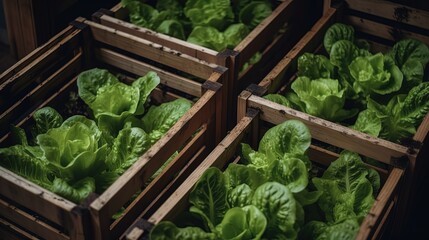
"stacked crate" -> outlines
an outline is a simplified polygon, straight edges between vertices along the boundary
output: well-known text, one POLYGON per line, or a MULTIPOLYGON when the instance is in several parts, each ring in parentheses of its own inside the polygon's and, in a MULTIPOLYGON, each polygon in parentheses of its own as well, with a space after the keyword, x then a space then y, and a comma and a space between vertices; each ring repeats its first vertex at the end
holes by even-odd
MULTIPOLYGON (((279 124, 287 120, 294 119, 302 120, 310 129, 312 137, 317 139, 319 134, 324 132, 324 129, 316 124, 304 120, 311 117, 302 113, 270 102, 260 97, 252 96, 256 103, 251 104, 245 109, 245 113, 236 126, 195 170, 189 177, 152 215, 145 216, 137 221, 128 231, 125 239, 144 239, 144 234, 148 234, 152 227, 162 221, 175 221, 179 214, 189 210, 189 202, 188 197, 194 186, 208 167, 216 167, 220 169, 226 169, 229 163, 235 163, 240 162, 240 157, 237 153, 240 147, 240 143, 248 143, 256 149, 261 138, 267 127, 279 124)), ((391 217, 392 210, 396 205, 395 198, 397 195, 400 184, 404 174, 404 169, 394 166, 389 171, 375 168, 379 173, 382 180, 382 184, 376 200, 373 205, 370 212, 364 220, 357 235, 357 239, 367 239, 374 237, 383 232, 385 225, 386 217, 391 217)), ((312 163, 326 167, 333 161, 338 158, 338 154, 326 150, 311 144, 309 156, 312 163)), ((338 141, 348 141, 349 136, 344 134, 335 136, 338 141)), ((371 148, 376 151, 377 146, 373 145, 371 148)))
MULTIPOLYGON (((124 81, 132 81, 137 76, 143 76, 149 71, 155 71, 161 79, 161 86, 151 95, 151 101, 157 104, 184 97, 194 101, 192 108, 153 146, 111 186, 99 196, 93 196, 80 205, 71 202, 3 168, 0 168, 0 180, 2 187, 0 191, 0 209, 3 235, 7 236, 13 232, 19 237, 53 239, 115 239, 129 226, 140 213, 157 207, 169 194, 216 145, 226 133, 224 105, 222 83, 227 81, 227 69, 217 65, 206 63, 160 46, 156 44, 80 18, 54 38, 0 76, 1 108, 0 123, 4 126, 13 125, 26 128, 31 122, 31 117, 36 110, 45 106, 63 109, 63 104, 69 100, 70 92, 76 90, 77 75, 83 71, 96 67, 106 69, 121 76, 124 81), (143 189, 146 182, 163 164, 176 151, 180 152, 155 180, 149 183, 133 202, 126 206, 125 214, 111 224, 111 217, 131 199, 136 192, 143 189), (184 73, 195 78, 192 80, 182 76, 184 73)), ((0 137, 2 146, 7 146, 11 135, 7 128, 2 128, 0 137)))
MULTIPOLYGON (((268 125, 274 125, 290 119, 300 120, 309 127, 313 139, 372 158, 387 165, 387 169, 375 168, 382 177, 382 187, 370 212, 361 225, 357 239, 382 238, 391 232, 402 230, 403 220, 407 219, 407 209, 414 201, 417 185, 429 168, 423 159, 427 156, 427 135, 429 128, 429 113, 424 119, 410 145, 404 146, 364 134, 351 129, 271 102, 262 98, 264 94, 284 91, 296 77, 297 59, 303 52, 320 52, 326 29, 335 22, 343 22, 351 25, 378 50, 385 52, 395 40, 405 37, 416 38, 429 45, 429 13, 386 1, 354 0, 334 1, 334 7, 329 0, 317 1, 324 11, 315 11, 309 1, 288 0, 279 1, 273 13, 260 24, 235 48, 219 52, 136 26, 128 22, 128 12, 119 4, 109 10, 102 9, 93 14, 93 22, 80 17, 68 27, 0 75, 0 122, 4 127, 11 124, 24 127, 31 124, 31 116, 36 110, 45 106, 59 107, 75 89, 77 75, 85 70, 96 67, 106 68, 120 75, 128 83, 152 70, 161 77, 161 85, 151 97, 153 102, 160 103, 181 97, 192 99, 195 104, 173 127, 112 185, 101 195, 95 195, 78 205, 54 194, 0 166, 0 234, 10 238, 77 239, 139 239, 146 236, 152 225, 164 220, 173 220, 176 215, 188 207, 188 195, 195 183, 208 167, 224 168, 229 163, 238 161, 236 150, 240 142, 248 142, 255 146, 268 125), (131 199, 174 152, 181 149, 177 157, 126 208, 124 215, 113 222, 111 217, 131 199), (243 72, 239 71, 256 52, 262 52, 262 59, 243 72)), ((327 166, 339 155, 319 146, 311 145, 310 160, 322 166, 327 166)), ((10 140, 10 131, 6 128, 0 128, 0 143, 3 148, 10 140)))
MULTIPOLYGON (((265 94, 285 91, 296 76, 297 58, 305 52, 318 52, 323 44, 324 33, 334 22, 342 22, 353 26, 357 32, 368 39, 376 50, 385 51, 390 48, 393 42, 406 37, 416 38, 429 46, 428 29, 429 16, 427 12, 384 1, 346 0, 331 8, 331 1, 325 1, 324 14, 290 51, 282 59, 258 85, 251 85, 238 96, 237 125, 188 178, 155 213, 141 216, 128 231, 126 239, 142 239, 156 223, 167 220, 174 221, 180 213, 188 210, 189 206, 188 196, 195 184, 207 168, 214 167, 225 169, 229 163, 241 161, 236 149, 242 141, 255 146, 260 139, 265 126, 278 124, 291 119, 300 120, 308 126, 314 139, 329 145, 352 151, 386 164, 387 168, 379 168, 371 166, 379 172, 382 179, 382 187, 368 215, 362 223, 356 239, 377 239, 395 236, 389 234, 400 234, 409 209, 415 200, 416 187, 427 171, 428 167, 424 160, 427 155, 427 135, 429 128, 429 112, 425 117, 413 138, 413 143, 405 146, 367 135, 337 124, 294 110, 262 98, 265 94)), ((326 166, 339 155, 319 146, 311 145, 310 158, 313 162, 326 166)))
POLYGON ((235 124, 236 96, 251 83, 256 83, 262 79, 281 57, 284 54, 310 29, 314 21, 321 13, 318 9, 311 8, 307 0, 288 0, 284 1, 278 1, 271 15, 265 19, 248 34, 234 49, 230 49, 220 52, 156 32, 152 30, 129 23, 129 12, 119 3, 110 10, 102 9, 93 15, 93 20, 103 25, 111 27, 159 44, 210 63, 214 63, 229 68, 229 82, 223 84, 227 92, 229 105, 228 128, 232 128, 235 124), (240 72, 244 64, 257 52, 262 52, 261 60, 244 71, 240 72))
MULTIPOLYGON (((319 53, 323 43, 323 38, 326 31, 333 23, 340 22, 353 26, 360 37, 368 40, 375 51, 386 52, 395 41, 404 38, 412 38, 417 39, 429 46, 429 28, 425 23, 429 21, 429 13, 384 1, 347 0, 336 7, 328 7, 323 16, 292 50, 286 54, 283 58, 261 82, 257 85, 250 86, 247 91, 242 92, 239 98, 238 109, 238 119, 242 119, 248 107, 260 108, 262 104, 259 97, 271 93, 281 93, 290 88, 290 84, 296 77, 298 57, 306 52, 319 53)), ((403 185, 400 192, 396 197, 397 207, 396 215, 391 218, 395 220, 395 226, 392 231, 399 231, 404 227, 404 223, 409 217, 409 209, 414 203, 418 185, 427 172, 428 167, 426 162, 429 125, 429 113, 426 115, 409 144, 402 145, 371 136, 323 119, 304 114, 295 114, 285 107, 282 111, 290 119, 300 119, 317 133, 313 137, 317 139, 344 149, 348 149, 380 161, 391 166, 395 166, 406 170, 403 185)), ((372 228, 376 223, 376 217, 371 223, 365 222, 372 228)))

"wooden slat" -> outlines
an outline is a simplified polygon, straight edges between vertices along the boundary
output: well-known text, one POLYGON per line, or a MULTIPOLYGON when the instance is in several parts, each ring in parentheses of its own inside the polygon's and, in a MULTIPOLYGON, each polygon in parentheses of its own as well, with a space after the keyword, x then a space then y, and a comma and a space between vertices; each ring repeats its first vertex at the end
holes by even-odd
MULTIPOLYGON (((58 91, 54 90, 60 88, 63 84, 67 80, 71 78, 71 76, 75 76, 82 70, 81 53, 79 53, 74 57, 66 64, 59 69, 54 73, 47 79, 43 81, 36 87, 18 101, 17 101, 7 110, 0 114, 0 122, 6 126, 8 124, 16 124, 26 116, 30 110, 37 110, 35 109, 31 109, 29 106, 33 105, 33 108, 37 106, 45 99, 58 91)), ((7 131, 5 128, 0 131, 0 138, 2 139, 3 130, 7 131)))
POLYGON ((429 112, 428 112, 421 123, 416 132, 414 136, 413 135, 413 140, 414 140, 418 141, 422 143, 425 141, 427 134, 428 136, 429 128, 429 112))
POLYGON ((0 74, 0 84, 1 84, 21 70, 32 62, 41 55, 46 52, 56 44, 67 36, 73 31, 75 31, 75 29, 71 26, 69 26, 50 39, 50 40, 27 55, 12 66, 11 67, 0 74))
POLYGON ((88 24, 91 28, 94 39, 101 42, 123 49, 127 51, 150 59, 163 64, 188 73, 203 79, 208 79, 212 72, 216 70, 219 66, 199 60, 193 57, 181 53, 163 46, 129 34, 89 21, 85 20, 84 23, 88 24))
POLYGON ((299 1, 288 0, 281 3, 277 8, 273 10, 272 14, 266 18, 247 35, 234 49, 236 51, 240 53, 241 64, 238 66, 239 68, 249 59, 272 39, 279 29, 286 23, 293 13, 293 11, 298 12, 303 11, 298 9, 297 10, 299 1))
POLYGON ((390 1, 382 0, 384 1, 376 0, 346 0, 349 8, 355 10, 366 13, 392 20, 409 24, 418 27, 429 30, 429 12, 395 3, 390 1))
POLYGON ((76 206, 75 204, 62 198, 31 182, 1 167, 0 168, 0 183, 2 187, 0 191, 1 194, 9 199, 12 199, 21 205, 34 211, 57 224, 72 228, 72 221, 67 217, 69 214, 76 206), (33 207, 37 205, 37 209, 33 207))
POLYGON ((188 204, 188 195, 195 184, 207 168, 214 166, 220 168, 222 168, 235 153, 236 148, 240 141, 244 136, 246 129, 250 128, 252 123, 253 117, 244 117, 228 135, 225 139, 222 140, 219 144, 207 157, 196 170, 191 173, 187 179, 158 209, 148 220, 151 224, 156 224, 164 220, 171 220, 180 212, 185 209, 188 204))
POLYGON ((117 16, 113 17, 106 15, 102 15, 100 18, 100 23, 104 25, 148 40, 178 51, 187 55, 210 62, 219 64, 223 62, 219 58, 219 52, 213 50, 208 48, 196 45, 180 39, 176 38, 160 33, 154 31, 146 28, 137 26, 131 23, 123 21, 125 18, 117 18, 117 16))
POLYGON ((27 239, 36 240, 41 239, 25 231, 11 223, 1 217, 0 218, 0 235, 2 238, 2 240, 12 240, 27 239))
POLYGON ((0 215, 6 217, 10 221, 15 223, 21 226, 25 226, 27 231, 31 232, 42 238, 47 239, 53 238, 61 240, 62 239, 70 239, 68 236, 62 233, 57 229, 54 228, 36 217, 31 215, 24 211, 0 199, 0 215))
POLYGON ((300 120, 309 127, 312 137, 321 141, 352 151, 362 154, 369 157, 391 165, 395 165, 392 158, 399 158, 405 156, 410 156, 406 147, 377 138, 368 135, 334 123, 306 114, 256 96, 251 96, 248 100, 248 105, 246 106, 262 110, 262 119, 273 123, 278 124, 288 119, 296 119, 300 120))
POLYGON ((383 186, 366 218, 364 220, 361 225, 360 231, 358 232, 357 239, 367 239, 367 237, 376 225, 379 220, 383 217, 383 213, 389 205, 389 201, 391 201, 392 197, 395 192, 404 173, 404 170, 396 168, 393 168, 387 180, 383 186))
POLYGON ((381 239, 383 238, 381 237, 386 237, 382 234, 385 234, 386 229, 388 229, 388 225, 392 219, 393 218, 392 214, 394 213, 394 207, 396 206, 396 202, 395 201, 391 201, 387 207, 386 206, 387 210, 385 212, 381 217, 380 224, 379 223, 372 237, 372 240, 381 239))
POLYGON ((424 35, 406 30, 398 30, 393 27, 363 18, 352 16, 345 16, 345 23, 353 25, 356 30, 361 32, 393 41, 397 41, 404 38, 413 38, 421 41, 428 45, 429 45, 429 36, 424 35))
POLYGON ((162 84, 173 88, 188 94, 198 97, 202 96, 202 92, 201 83, 196 82, 180 76, 176 75, 153 66, 121 54, 114 51, 103 48, 99 48, 101 49, 96 49, 96 55, 98 60, 100 61, 135 74, 140 76, 144 76, 149 71, 156 71, 160 79, 162 84))
POLYGON ((101 195, 93 202, 91 203, 90 208, 93 220, 94 228, 101 231, 95 234, 95 239, 102 239, 108 237, 99 235, 108 232, 106 228, 111 224, 108 223, 111 216, 137 191, 139 187, 143 186, 144 182, 171 156, 178 146, 182 146, 187 139, 187 136, 191 136, 206 120, 215 106, 214 100, 216 92, 211 91, 207 91, 181 119, 156 143, 132 166, 121 176, 101 195))
POLYGON ((115 239, 119 237, 143 211, 147 212, 157 204, 160 198, 165 196, 169 191, 172 191, 171 186, 177 178, 177 174, 182 170, 186 169, 186 165, 192 163, 192 159, 194 155, 198 156, 198 152, 206 142, 203 138, 207 138, 207 130, 206 126, 204 126, 197 134, 174 159, 169 165, 165 167, 161 173, 151 182, 127 208, 123 216, 115 221, 112 225, 112 230, 109 235, 110 238, 115 239))
POLYGON ((276 92, 279 87, 284 83, 286 77, 290 77, 291 73, 285 74, 289 71, 293 71, 296 70, 291 68, 297 65, 295 65, 299 56, 306 52, 313 52, 323 39, 324 33, 333 21, 336 14, 336 10, 331 8, 323 17, 318 20, 311 30, 304 35, 301 39, 279 62, 267 75, 258 85, 267 89, 268 93, 272 93, 276 92))
POLYGON ((0 93, 3 93, 0 96, 0 110, 7 106, 5 103, 10 103, 16 101, 15 97, 21 95, 21 91, 30 85, 38 83, 36 81, 45 70, 55 64, 60 59, 64 56, 64 49, 72 49, 76 48, 78 43, 78 39, 80 36, 80 31, 74 31, 54 46, 37 58, 30 64, 29 64, 10 78, 2 83, 1 82, 0 89, 0 93), (4 99, 7 95, 9 99, 4 99), (12 96, 11 93, 15 93, 12 96))

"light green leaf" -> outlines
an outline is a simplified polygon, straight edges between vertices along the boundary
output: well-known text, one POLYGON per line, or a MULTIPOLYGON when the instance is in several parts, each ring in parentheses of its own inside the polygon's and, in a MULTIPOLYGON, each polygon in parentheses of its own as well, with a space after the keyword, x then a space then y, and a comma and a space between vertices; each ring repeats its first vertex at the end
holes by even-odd
POLYGON ((108 167, 109 171, 114 171, 121 174, 137 161, 140 156, 150 148, 150 142, 146 133, 142 129, 138 128, 123 128, 119 133, 113 144, 112 149, 107 159, 106 163, 108 167))
POLYGON ((307 187, 308 181, 308 170, 306 167, 305 163, 301 160, 297 158, 291 157, 284 157, 284 158, 276 160, 272 162, 268 171, 271 175, 269 177, 271 182, 272 181, 278 182, 288 187, 292 193, 297 193, 303 190, 307 187))
POLYGON ((24 146, 20 145, 17 145, 6 148, 0 148, 0 165, 29 180, 49 190, 52 184, 49 178, 53 173, 49 166, 49 162, 48 162, 42 158, 43 154, 42 150, 38 147, 24 146))
POLYGON ((58 127, 62 124, 63 120, 62 116, 54 109, 50 107, 46 107, 39 109, 33 114, 33 118, 35 122, 35 135, 46 133, 49 129, 58 127))
POLYGON ((305 76, 311 79, 326 78, 334 78, 334 67, 328 58, 322 55, 318 55, 310 53, 305 53, 298 58, 298 71, 297 76, 305 76))
POLYGON ((210 222, 216 225, 220 223, 224 215, 228 208, 227 199, 227 189, 226 182, 225 178, 223 174, 219 169, 215 168, 208 168, 204 173, 199 180, 195 185, 190 194, 189 198, 189 202, 194 206, 201 210, 205 214, 207 215, 210 222))
POLYGON ((264 175, 258 171, 245 165, 230 163, 224 173, 226 180, 229 189, 232 189, 242 184, 246 184, 253 190, 254 190, 265 182, 266 182, 266 179, 264 175))
POLYGON ((77 81, 79 95, 86 104, 90 105, 95 100, 98 93, 99 88, 106 86, 112 85, 118 82, 118 79, 114 75, 110 74, 107 70, 95 68, 88 70, 83 72, 79 74, 77 81))
POLYGON ((248 35, 250 31, 248 27, 245 24, 241 23, 237 23, 231 25, 223 32, 224 38, 227 44, 227 48, 232 49, 233 49, 248 35))
POLYGON ((187 39, 188 42, 196 44, 200 46, 206 47, 214 50, 220 52, 226 49, 227 47, 227 41, 226 43, 224 34, 215 28, 206 26, 198 26, 194 28, 193 28, 192 32, 189 35, 187 39))
POLYGON ((262 1, 252 1, 252 2, 248 4, 240 10, 239 14, 239 18, 240 22, 246 25, 251 29, 253 29, 261 23, 266 17, 270 16, 272 12, 272 8, 270 4, 270 3, 262 1))
POLYGON ((269 158, 274 159, 282 159, 285 154, 289 154, 304 155, 311 143, 311 137, 309 129, 302 122, 295 120, 288 120, 268 130, 264 135, 260 141, 259 148, 259 152, 266 154, 269 158))
POLYGON ((227 201, 229 206, 232 207, 243 207, 251 204, 253 195, 253 190, 245 183, 243 183, 229 190, 227 197, 227 201))
POLYGON ((72 201, 73 202, 78 204, 87 197, 89 196, 89 194, 95 191, 95 183, 93 178, 89 177, 80 180, 72 184, 70 184, 63 179, 59 178, 55 178, 55 179, 52 186, 51 191, 55 193, 72 201))
POLYGON ((279 94, 269 94, 264 96, 263 97, 263 98, 268 100, 285 106, 288 107, 292 108, 292 105, 290 101, 285 97, 279 94))
POLYGON ((268 221, 267 230, 269 232, 276 232, 280 231, 282 232, 286 232, 291 229, 294 225, 296 221, 296 202, 294 198, 292 193, 288 188, 283 185, 279 183, 273 182, 267 182, 256 189, 254 194, 252 203, 256 207, 263 212, 268 221))
POLYGON ((175 226, 172 222, 168 221, 163 221, 155 226, 150 233, 150 239, 153 240, 194 240, 203 239, 212 240, 216 239, 216 235, 213 233, 208 233, 197 227, 193 227, 179 228, 175 226))
POLYGON ((372 136, 377 137, 379 136, 382 126, 382 121, 377 115, 375 112, 370 110, 371 109, 367 109, 359 113, 358 117, 355 123, 351 128, 361 132, 366 133, 372 136))
POLYGON ((352 26, 340 23, 334 23, 329 27, 324 36, 324 46, 327 52, 330 53, 332 48, 335 43, 341 40, 347 40, 353 43, 355 38, 354 33, 354 29, 352 26))
POLYGON ((135 81, 131 85, 139 90, 139 99, 137 108, 135 112, 134 113, 135 115, 139 115, 143 114, 145 110, 144 106, 147 101, 148 98, 152 91, 159 85, 160 81, 160 79, 156 72, 150 71, 144 76, 139 78, 135 81))
MULTIPOLYGON (((368 176, 370 174, 366 167, 357 153, 343 151, 340 156, 336 161, 332 162, 321 178, 313 178, 312 180, 316 188, 323 193, 318 202, 320 207, 325 213, 326 219, 330 222, 337 222, 354 216, 359 217, 365 217, 369 211, 374 201, 373 188, 368 176)), ((371 175, 371 180, 378 178, 372 172, 371 175)))
POLYGON ((231 5, 229 0, 187 0, 184 9, 184 13, 186 17, 190 19, 194 28, 198 26, 210 26, 222 31, 229 25, 233 22, 234 16, 231 5))
POLYGON ((164 103, 158 106, 152 106, 147 113, 143 116, 142 121, 144 131, 149 134, 150 138, 152 144, 159 140, 192 106, 192 103, 186 99, 180 98, 173 101, 164 103))

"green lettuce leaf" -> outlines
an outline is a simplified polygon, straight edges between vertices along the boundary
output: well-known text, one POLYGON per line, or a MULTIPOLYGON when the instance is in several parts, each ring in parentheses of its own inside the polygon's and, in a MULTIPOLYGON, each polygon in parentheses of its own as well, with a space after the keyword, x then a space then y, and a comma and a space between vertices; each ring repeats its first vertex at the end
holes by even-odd
POLYGON ((73 202, 78 204, 87 197, 88 197, 90 193, 95 192, 95 183, 94 179, 90 177, 86 177, 70 185, 70 184, 63 179, 61 178, 55 178, 53 182, 53 184, 51 188, 51 191, 73 202))
POLYGON ((179 228, 175 226, 172 222, 167 221, 163 221, 155 226, 150 233, 150 239, 155 240, 192 240, 203 239, 212 240, 216 239, 216 235, 213 233, 208 233, 201 229, 197 227, 193 227, 179 228))
POLYGON ((288 120, 268 130, 264 135, 260 141, 259 147, 258 151, 267 155, 273 159, 282 159, 285 154, 289 154, 304 155, 311 143, 311 136, 309 130, 302 122, 295 120, 288 120))
POLYGON ((150 148, 151 144, 148 136, 142 129, 138 128, 123 128, 119 133, 115 140, 110 153, 106 161, 107 166, 109 171, 113 171, 120 175, 139 159, 139 157, 150 148))
POLYGON ((392 57, 396 65, 400 68, 403 73, 404 77, 403 92, 408 92, 411 88, 416 86, 422 82, 424 74, 424 70, 426 66, 429 61, 429 48, 423 43, 418 40, 412 39, 405 39, 399 41, 395 43, 391 50, 388 54, 392 57))
POLYGON ((189 35, 187 39, 188 42, 196 44, 200 46, 206 47, 214 50, 220 52, 226 49, 228 44, 223 33, 216 29, 217 28, 206 26, 198 26, 194 28, 193 28, 192 32, 189 35))
POLYGON ((222 220, 224 215, 229 208, 227 201, 227 187, 225 178, 223 174, 219 169, 215 168, 210 168, 206 170, 192 190, 189 197, 189 201, 192 205, 200 210, 203 214, 207 216, 208 220, 214 225, 218 225, 222 220))
POLYGON ((213 27, 220 31, 222 31, 229 25, 233 22, 234 16, 231 5, 229 0, 189 0, 185 2, 184 12, 185 16, 189 18, 194 28, 198 26, 208 26, 213 27))
POLYGON ((309 114, 315 116, 331 121, 338 122, 352 117, 357 114, 358 110, 354 109, 346 110, 344 108, 346 97, 344 88, 342 88, 337 80, 320 78, 321 79, 311 80, 306 77, 299 77, 292 83, 291 87, 303 103, 305 103, 305 107, 304 111, 309 114))
POLYGON ((136 115, 140 115, 144 113, 145 111, 145 105, 152 91, 159 85, 160 81, 160 79, 156 72, 150 71, 146 74, 146 75, 139 78, 135 81, 132 83, 132 87, 138 88, 139 92, 139 99, 137 108, 135 112, 133 113, 136 115))
POLYGON ((408 95, 402 94, 396 95, 389 101, 387 105, 382 105, 371 99, 368 99, 367 105, 368 111, 372 111, 371 115, 375 115, 381 122, 381 130, 379 136, 384 139, 395 142, 399 142, 403 139, 411 137, 416 133, 416 130, 429 110, 429 82, 424 82, 411 89, 408 95))
POLYGON ((352 26, 340 23, 334 23, 329 27, 324 36, 324 46, 327 52, 330 53, 332 48, 335 43, 341 40, 347 40, 353 43, 355 40, 354 29, 352 26))
POLYGON ((249 185, 245 183, 241 183, 243 184, 238 185, 234 188, 228 191, 227 200, 228 203, 231 208, 234 207, 243 207, 251 204, 253 195, 253 191, 249 185))
POLYGON ((243 143, 241 143, 241 155, 243 158, 244 162, 246 162, 248 167, 253 168, 261 172, 266 172, 272 160, 272 159, 268 158, 266 154, 256 151, 253 150, 250 145, 243 143))
POLYGON ((268 100, 285 106, 288 107, 292 108, 293 105, 292 104, 285 96, 278 94, 269 94, 264 96, 263 97, 263 98, 268 100))
POLYGON ((224 173, 228 187, 231 189, 236 187, 244 183, 249 186, 252 190, 254 190, 265 182, 266 182, 266 179, 264 175, 258 171, 254 169, 244 165, 238 164, 230 163, 224 173))
POLYGON ((272 8, 270 3, 265 1, 252 1, 241 9, 239 13, 239 18, 240 22, 244 24, 250 28, 251 29, 253 29, 261 23, 266 17, 270 16, 272 12, 272 8))
POLYGON ((372 94, 377 94, 384 95, 396 92, 400 89, 402 85, 403 75, 399 68, 393 62, 389 57, 384 57, 384 55, 380 53, 365 57, 358 57, 353 60, 349 66, 350 73, 354 80, 355 80, 353 86, 357 93, 362 92, 365 97, 372 94))
POLYGON ((266 232, 269 238, 271 234, 282 233, 288 233, 294 230, 294 226, 297 219, 296 213, 297 209, 297 205, 292 193, 288 188, 283 185, 279 183, 273 182, 267 182, 256 189, 253 198, 252 204, 260 210, 261 210, 267 219, 267 228, 266 232))
POLYGON ((54 109, 50 107, 43 107, 45 108, 38 109, 32 116, 35 122, 35 132, 32 134, 35 136, 45 133, 50 129, 59 127, 63 122, 63 119, 61 115, 54 109))
POLYGON ((334 239, 355 239, 356 236, 359 230, 360 226, 356 219, 346 219, 348 220, 341 221, 337 223, 331 224, 323 223, 325 222, 313 221, 309 222, 302 230, 300 233, 300 239, 305 240, 311 240, 334 239))
POLYGON ((371 181, 378 176, 370 173, 357 153, 343 151, 340 156, 336 161, 332 162, 321 178, 313 178, 312 181, 315 186, 318 190, 323 192, 319 199, 318 203, 321 209, 325 212, 325 216, 328 222, 332 223, 341 221, 345 219, 357 217, 357 218, 362 219, 366 216, 374 202, 373 190, 373 186, 367 175, 371 175, 371 181))
POLYGON ((231 25, 223 32, 224 38, 227 44, 227 48, 232 49, 234 49, 250 32, 249 27, 242 23, 237 23, 231 25))
POLYGON ((351 128, 356 130, 370 135, 376 137, 378 137, 381 131, 382 127, 382 119, 378 117, 375 111, 371 111, 370 109, 367 109, 359 113, 358 117, 354 125, 351 126, 351 128))
POLYGON ((308 170, 304 162, 300 159, 288 156, 286 156, 282 159, 278 159, 272 162, 268 171, 271 173, 270 177, 270 181, 274 181, 282 184, 288 187, 292 193, 297 193, 303 190, 307 187, 308 181, 308 170))
POLYGON ((192 104, 190 101, 183 98, 180 98, 173 101, 164 103, 158 106, 152 106, 147 113, 143 116, 142 121, 142 126, 145 132, 148 133, 151 143, 152 144, 159 140, 192 106, 192 104))
POLYGON ((136 0, 121 0, 122 6, 128 10, 129 14, 130 22, 139 26, 148 28, 152 28, 152 21, 159 15, 159 11, 153 7, 140 1, 136 0))
POLYGON ((30 146, 15 145, 7 148, 0 148, 0 165, 29 180, 49 190, 53 182, 49 178, 53 176, 53 172, 49 166, 49 162, 42 158, 44 152, 37 146, 34 147, 30 146))
POLYGON ((232 239, 237 240, 256 239, 260 239, 265 230, 266 225, 267 221, 263 213, 257 208, 254 206, 250 205, 243 208, 239 208, 237 207, 229 209, 226 213, 220 224, 216 227, 219 232, 222 239, 232 239))
POLYGON ((106 70, 102 69, 94 68, 80 73, 77 80, 78 90, 79 95, 86 104, 89 105, 95 100, 99 89, 103 86, 107 86, 112 85, 120 81, 113 75, 106 70))
POLYGON ((318 55, 310 53, 305 53, 298 58, 298 71, 297 76, 305 76, 311 79, 326 78, 334 78, 334 67, 328 58, 322 55, 318 55))
POLYGON ((94 171, 102 169, 103 164, 107 149, 107 144, 104 144, 101 138, 101 132, 96 125, 94 121, 90 120, 83 116, 75 115, 64 121, 60 127, 50 129, 47 133, 38 135, 36 140, 43 151, 43 157, 50 162, 50 166, 54 169, 57 175, 68 179, 79 179, 84 177, 93 175, 94 171))
POLYGON ((162 33, 176 38, 184 40, 186 39, 184 29, 182 23, 177 20, 171 19, 167 20, 165 20, 160 23, 156 28, 156 32, 162 33))

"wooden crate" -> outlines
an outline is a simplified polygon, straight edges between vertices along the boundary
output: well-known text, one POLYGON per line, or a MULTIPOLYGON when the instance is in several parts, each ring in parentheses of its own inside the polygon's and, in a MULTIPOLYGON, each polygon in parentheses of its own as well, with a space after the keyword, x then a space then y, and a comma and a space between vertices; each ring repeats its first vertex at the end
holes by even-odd
MULTIPOLYGON (((159 208, 156 212, 139 220, 130 227, 125 239, 140 239, 146 235, 155 224, 167 220, 173 221, 181 212, 189 210, 189 204, 188 197, 195 184, 200 178, 204 171, 210 167, 216 167, 224 170, 228 164, 232 162, 237 162, 241 158, 236 154, 241 142, 249 143, 255 150, 261 138, 268 127, 279 124, 291 118, 291 116, 302 115, 302 113, 290 109, 286 109, 278 104, 274 104, 262 98, 258 97, 258 105, 254 104, 253 106, 246 109, 246 113, 241 119, 236 126, 219 144, 171 196, 159 208)), ((382 185, 381 189, 369 213, 362 223, 358 234, 357 239, 368 239, 373 236, 383 233, 385 222, 391 219, 394 215, 398 190, 400 188, 404 170, 395 166, 391 166, 390 170, 376 169, 380 174, 382 185)), ((309 150, 309 156, 311 161, 325 167, 338 158, 338 154, 326 150, 312 144, 309 150)), ((307 121, 312 137, 318 138, 320 134, 325 129, 319 129, 307 121)), ((341 134, 340 139, 345 140, 349 137, 341 134)), ((376 146, 370 147, 376 151, 376 146)))
MULTIPOLYGON (((429 26, 424 24, 429 22, 429 13, 411 9, 408 18, 399 22, 395 13, 400 9, 409 9, 397 4, 385 4, 386 1, 346 0, 345 5, 341 5, 337 8, 327 8, 324 15, 313 27, 272 70, 258 85, 253 86, 248 90, 253 93, 246 101, 242 100, 238 107, 239 119, 245 114, 245 108, 254 107, 260 96, 270 93, 280 92, 288 88, 289 84, 294 80, 297 69, 297 58, 305 52, 321 52, 324 34, 332 23, 341 22, 352 25, 359 36, 370 41, 375 50, 384 52, 397 40, 406 37, 411 37, 420 40, 429 46, 429 26)), ((328 143, 353 150, 367 156, 374 158, 391 165, 396 165, 397 160, 403 158, 408 159, 407 168, 404 181, 404 186, 400 195, 398 216, 395 220, 394 230, 400 232, 410 213, 409 208, 412 204, 417 190, 418 184, 428 171, 428 165, 425 160, 428 153, 427 149, 429 125, 429 112, 423 120, 416 133, 412 138, 413 142, 406 146, 369 136, 346 127, 308 115, 290 116, 293 118, 304 119, 308 125, 320 129, 319 136, 314 137, 322 139, 328 143), (350 136, 346 139, 339 140, 344 135, 350 136)), ((290 110, 285 108, 286 113, 290 110)))
MULTIPOLYGON (((6 236, 13 236, 19 238, 66 239, 116 239, 137 217, 140 213, 157 207, 169 194, 216 145, 226 135, 224 107, 224 96, 221 82, 226 81, 228 76, 226 68, 213 64, 208 64, 150 42, 87 20, 80 17, 46 45, 40 48, 1 75, 0 79, 5 79, 0 86, 1 106, 0 122, 2 126, 14 125, 24 127, 31 123, 31 116, 38 109, 45 106, 51 106, 60 111, 63 104, 69 100, 70 91, 76 91, 77 75, 83 71, 95 67, 104 68, 123 77, 124 81, 131 81, 137 76, 143 76, 149 71, 156 71, 161 80, 160 86, 150 97, 154 103, 160 103, 181 97, 185 97, 194 101, 192 108, 154 145, 112 185, 99 196, 95 194, 84 203, 77 205, 1 167, 0 173, 0 232, 6 236), (112 216, 131 199, 136 192, 143 188, 145 183, 176 150, 180 152, 172 161, 127 207, 123 216, 111 223, 112 216), (201 82, 189 79, 182 74, 203 80, 201 82)), ((6 128, 2 128, 0 139, 1 145, 6 146, 10 135, 6 128)))
MULTIPOLYGON (((241 42, 233 49, 228 49, 222 52, 218 52, 207 48, 172 37, 129 23, 129 15, 127 10, 120 3, 109 10, 103 9, 93 15, 94 21, 99 22, 104 25, 135 35, 205 61, 211 63, 215 63, 227 67, 230 71, 229 83, 223 84, 228 93, 228 102, 231 103, 228 117, 230 124, 230 128, 234 127, 236 108, 236 96, 246 87, 251 83, 256 83, 260 81, 281 57, 285 53, 310 29, 316 18, 317 14, 321 15, 321 11, 316 8, 311 8, 307 0, 287 0, 280 1, 273 13, 262 22, 241 42), (240 73, 240 69, 257 51, 262 52, 262 59, 256 64, 250 67, 245 71, 240 73), (275 37, 278 32, 287 23, 286 31, 275 37)), ((311 4, 321 5, 322 0, 311 4)))

